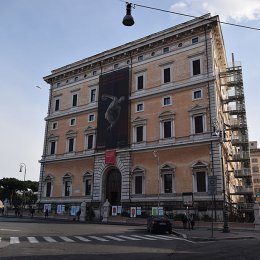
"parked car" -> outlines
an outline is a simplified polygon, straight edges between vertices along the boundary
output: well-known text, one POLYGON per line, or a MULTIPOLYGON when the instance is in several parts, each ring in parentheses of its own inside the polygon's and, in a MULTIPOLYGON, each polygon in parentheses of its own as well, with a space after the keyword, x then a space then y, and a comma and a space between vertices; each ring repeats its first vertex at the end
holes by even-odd
POLYGON ((147 218, 147 231, 151 233, 163 233, 168 232, 170 235, 172 232, 172 224, 169 219, 165 216, 151 216, 147 218))

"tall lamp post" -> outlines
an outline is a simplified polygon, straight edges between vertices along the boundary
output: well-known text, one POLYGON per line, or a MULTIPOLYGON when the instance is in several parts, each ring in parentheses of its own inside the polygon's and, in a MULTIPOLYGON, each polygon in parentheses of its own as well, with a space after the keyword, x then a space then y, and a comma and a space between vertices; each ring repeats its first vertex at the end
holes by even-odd
MULTIPOLYGON (((20 167, 19 172, 22 172, 23 168, 24 170, 24 179, 23 182, 24 180, 24 184, 25 186, 26 171, 26 164, 24 163, 20 163, 20 167)), ((25 207, 25 187, 23 190, 23 203, 22 210, 22 214, 23 216, 23 212, 25 207)))
POLYGON ((157 200, 158 206, 158 215, 159 215, 160 199, 160 177, 159 162, 159 156, 156 150, 152 152, 154 153, 153 154, 156 159, 157 159, 157 166, 158 180, 157 178, 158 184, 158 192, 157 196, 158 194, 158 200, 157 198, 158 202, 157 200))

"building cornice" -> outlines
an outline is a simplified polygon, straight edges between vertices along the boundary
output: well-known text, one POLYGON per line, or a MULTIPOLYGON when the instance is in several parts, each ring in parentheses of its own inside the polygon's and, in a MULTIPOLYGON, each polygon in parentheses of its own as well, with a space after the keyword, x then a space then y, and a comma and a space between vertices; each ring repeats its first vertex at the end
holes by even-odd
POLYGON ((68 77, 75 76, 90 70, 99 69, 103 66, 107 64, 114 63, 121 60, 126 59, 157 47, 169 44, 171 42, 176 42, 180 40, 188 35, 192 35, 197 34, 204 31, 205 27, 209 28, 213 25, 218 24, 218 16, 212 17, 208 14, 192 20, 170 28, 161 31, 117 47, 111 49, 92 56, 70 64, 57 69, 53 70, 51 75, 44 77, 45 81, 50 84, 57 81, 68 77))

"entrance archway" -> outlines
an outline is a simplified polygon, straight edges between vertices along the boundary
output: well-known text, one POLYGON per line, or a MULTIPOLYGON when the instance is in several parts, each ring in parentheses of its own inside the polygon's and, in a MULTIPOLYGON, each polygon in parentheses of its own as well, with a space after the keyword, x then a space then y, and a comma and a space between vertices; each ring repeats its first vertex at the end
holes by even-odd
POLYGON ((119 205, 121 201, 121 179, 122 179, 120 171, 117 169, 112 169, 107 172, 105 187, 106 187, 106 191, 105 193, 106 197, 112 206, 113 205, 119 205))

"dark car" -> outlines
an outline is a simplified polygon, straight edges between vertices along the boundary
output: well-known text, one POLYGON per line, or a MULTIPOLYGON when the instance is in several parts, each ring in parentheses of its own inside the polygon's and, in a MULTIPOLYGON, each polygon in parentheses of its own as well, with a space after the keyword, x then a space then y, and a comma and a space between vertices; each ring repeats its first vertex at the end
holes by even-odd
POLYGON ((170 235, 172 232, 172 224, 169 219, 165 216, 151 216, 147 218, 147 231, 151 233, 163 233, 168 232, 170 235))

